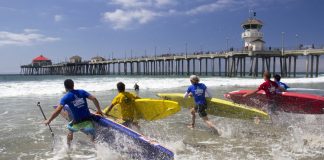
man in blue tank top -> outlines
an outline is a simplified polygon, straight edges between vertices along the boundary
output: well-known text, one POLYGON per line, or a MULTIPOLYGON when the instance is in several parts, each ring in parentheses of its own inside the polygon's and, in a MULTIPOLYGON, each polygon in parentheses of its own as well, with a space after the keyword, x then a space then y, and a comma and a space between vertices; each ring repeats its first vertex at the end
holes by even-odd
POLYGON ((91 114, 88 107, 87 100, 88 99, 89 99, 93 102, 97 109, 97 114, 103 115, 98 101, 96 98, 87 92, 83 90, 75 90, 74 87, 74 82, 70 79, 68 79, 64 81, 64 85, 67 93, 65 95, 60 101, 60 103, 54 112, 49 119, 44 122, 47 125, 59 115, 65 105, 67 105, 71 111, 72 116, 73 118, 71 122, 67 125, 69 132, 67 136, 67 143, 70 147, 71 142, 73 138, 73 132, 79 131, 80 130, 86 133, 91 136, 92 140, 94 140, 94 131, 95 131, 92 123, 91 114))
POLYGON ((202 118, 206 125, 210 128, 217 134, 218 134, 218 131, 217 130, 210 120, 208 119, 206 111, 207 107, 207 103, 205 95, 208 94, 208 97, 212 97, 212 96, 208 91, 206 85, 202 83, 199 83, 199 77, 195 75, 191 75, 193 76, 190 76, 190 81, 192 85, 188 87, 187 91, 184 96, 186 99, 189 95, 190 96, 194 97, 195 104, 194 108, 191 109, 192 119, 192 124, 187 127, 192 128, 196 127, 195 126, 196 111, 199 115, 202 118))

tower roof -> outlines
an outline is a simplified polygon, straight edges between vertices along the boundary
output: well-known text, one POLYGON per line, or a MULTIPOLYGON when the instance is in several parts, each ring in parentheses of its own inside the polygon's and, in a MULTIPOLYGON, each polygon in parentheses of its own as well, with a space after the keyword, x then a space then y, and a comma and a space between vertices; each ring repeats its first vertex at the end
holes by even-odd
POLYGON ((70 59, 80 59, 83 58, 77 55, 70 57, 70 59))
POLYGON ((42 55, 39 56, 33 59, 33 61, 46 61, 50 60, 42 55))
POLYGON ((263 25, 263 22, 260 20, 253 18, 254 19, 251 18, 242 23, 242 26, 249 25, 263 25))
POLYGON ((260 42, 264 43, 266 42, 261 39, 257 39, 251 42, 260 42))

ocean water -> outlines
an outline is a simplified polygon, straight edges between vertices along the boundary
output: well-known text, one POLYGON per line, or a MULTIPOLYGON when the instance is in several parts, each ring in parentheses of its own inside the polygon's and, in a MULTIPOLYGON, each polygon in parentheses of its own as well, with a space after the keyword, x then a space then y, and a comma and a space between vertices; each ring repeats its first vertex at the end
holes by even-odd
MULTIPOLYGON (((115 86, 117 82, 121 81, 125 82, 127 89, 131 91, 135 81, 140 85, 140 97, 156 98, 156 93, 163 92, 184 92, 189 84, 188 77, 152 77, 130 76, 35 76, 1 75, 0 81, 0 160, 11 159, 76 159, 128 159, 125 155, 121 155, 118 151, 109 149, 108 144, 93 144, 81 133, 75 134, 72 149, 68 150, 65 143, 67 131, 65 127, 66 121, 60 116, 51 123, 55 134, 54 145, 48 128, 42 124, 42 116, 35 103, 40 102, 47 117, 53 112, 52 106, 58 103, 59 99, 64 95, 63 80, 71 77, 75 82, 75 87, 87 90, 98 98, 102 108, 110 104, 112 99, 117 93, 115 86)), ((248 121, 209 116, 221 133, 220 137, 213 135, 199 118, 197 121, 197 128, 193 130, 186 128, 191 118, 188 109, 182 109, 180 112, 171 117, 162 120, 150 122, 140 121, 141 132, 148 137, 157 141, 173 151, 176 159, 185 160, 205 159, 324 159, 324 115, 308 115, 280 113, 273 124, 262 122, 258 124, 248 121)), ((201 77, 201 81, 207 85, 215 97, 223 98, 223 94, 234 90, 254 88, 263 81, 262 79, 242 78, 201 77)), ((302 78, 282 79, 292 87, 299 88, 324 89, 324 76, 312 79, 302 78)), ((90 107, 95 108, 91 103, 90 107)))

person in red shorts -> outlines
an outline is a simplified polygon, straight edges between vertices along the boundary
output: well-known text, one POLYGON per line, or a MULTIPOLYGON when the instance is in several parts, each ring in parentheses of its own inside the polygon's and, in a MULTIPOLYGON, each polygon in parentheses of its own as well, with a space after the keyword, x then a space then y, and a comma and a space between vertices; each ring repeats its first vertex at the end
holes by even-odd
POLYGON ((276 101, 275 102, 275 97, 277 94, 276 90, 284 91, 286 90, 282 88, 275 82, 270 80, 271 76, 271 74, 267 71, 263 73, 263 78, 265 82, 260 85, 255 91, 248 93, 247 93, 242 97, 247 97, 257 93, 258 91, 263 90, 266 94, 268 102, 268 114, 272 115, 273 114, 276 112, 277 108, 276 101))

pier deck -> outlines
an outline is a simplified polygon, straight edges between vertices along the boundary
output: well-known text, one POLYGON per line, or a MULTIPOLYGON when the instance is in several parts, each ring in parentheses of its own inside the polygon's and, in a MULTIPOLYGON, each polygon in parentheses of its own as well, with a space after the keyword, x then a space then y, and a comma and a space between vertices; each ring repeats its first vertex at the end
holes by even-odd
POLYGON ((237 51, 222 53, 196 54, 165 56, 157 56, 122 59, 116 59, 97 62, 86 61, 79 63, 73 63, 67 62, 44 66, 22 65, 21 68, 21 74, 28 75, 128 75, 126 74, 135 75, 188 75, 192 74, 233 77, 244 77, 248 76, 257 77, 266 70, 274 74, 279 73, 284 77, 296 77, 297 69, 297 61, 298 57, 305 57, 306 77, 318 77, 319 73, 320 56, 324 54, 324 49, 309 49, 305 50, 287 50, 282 52, 278 50, 274 51, 237 51))

